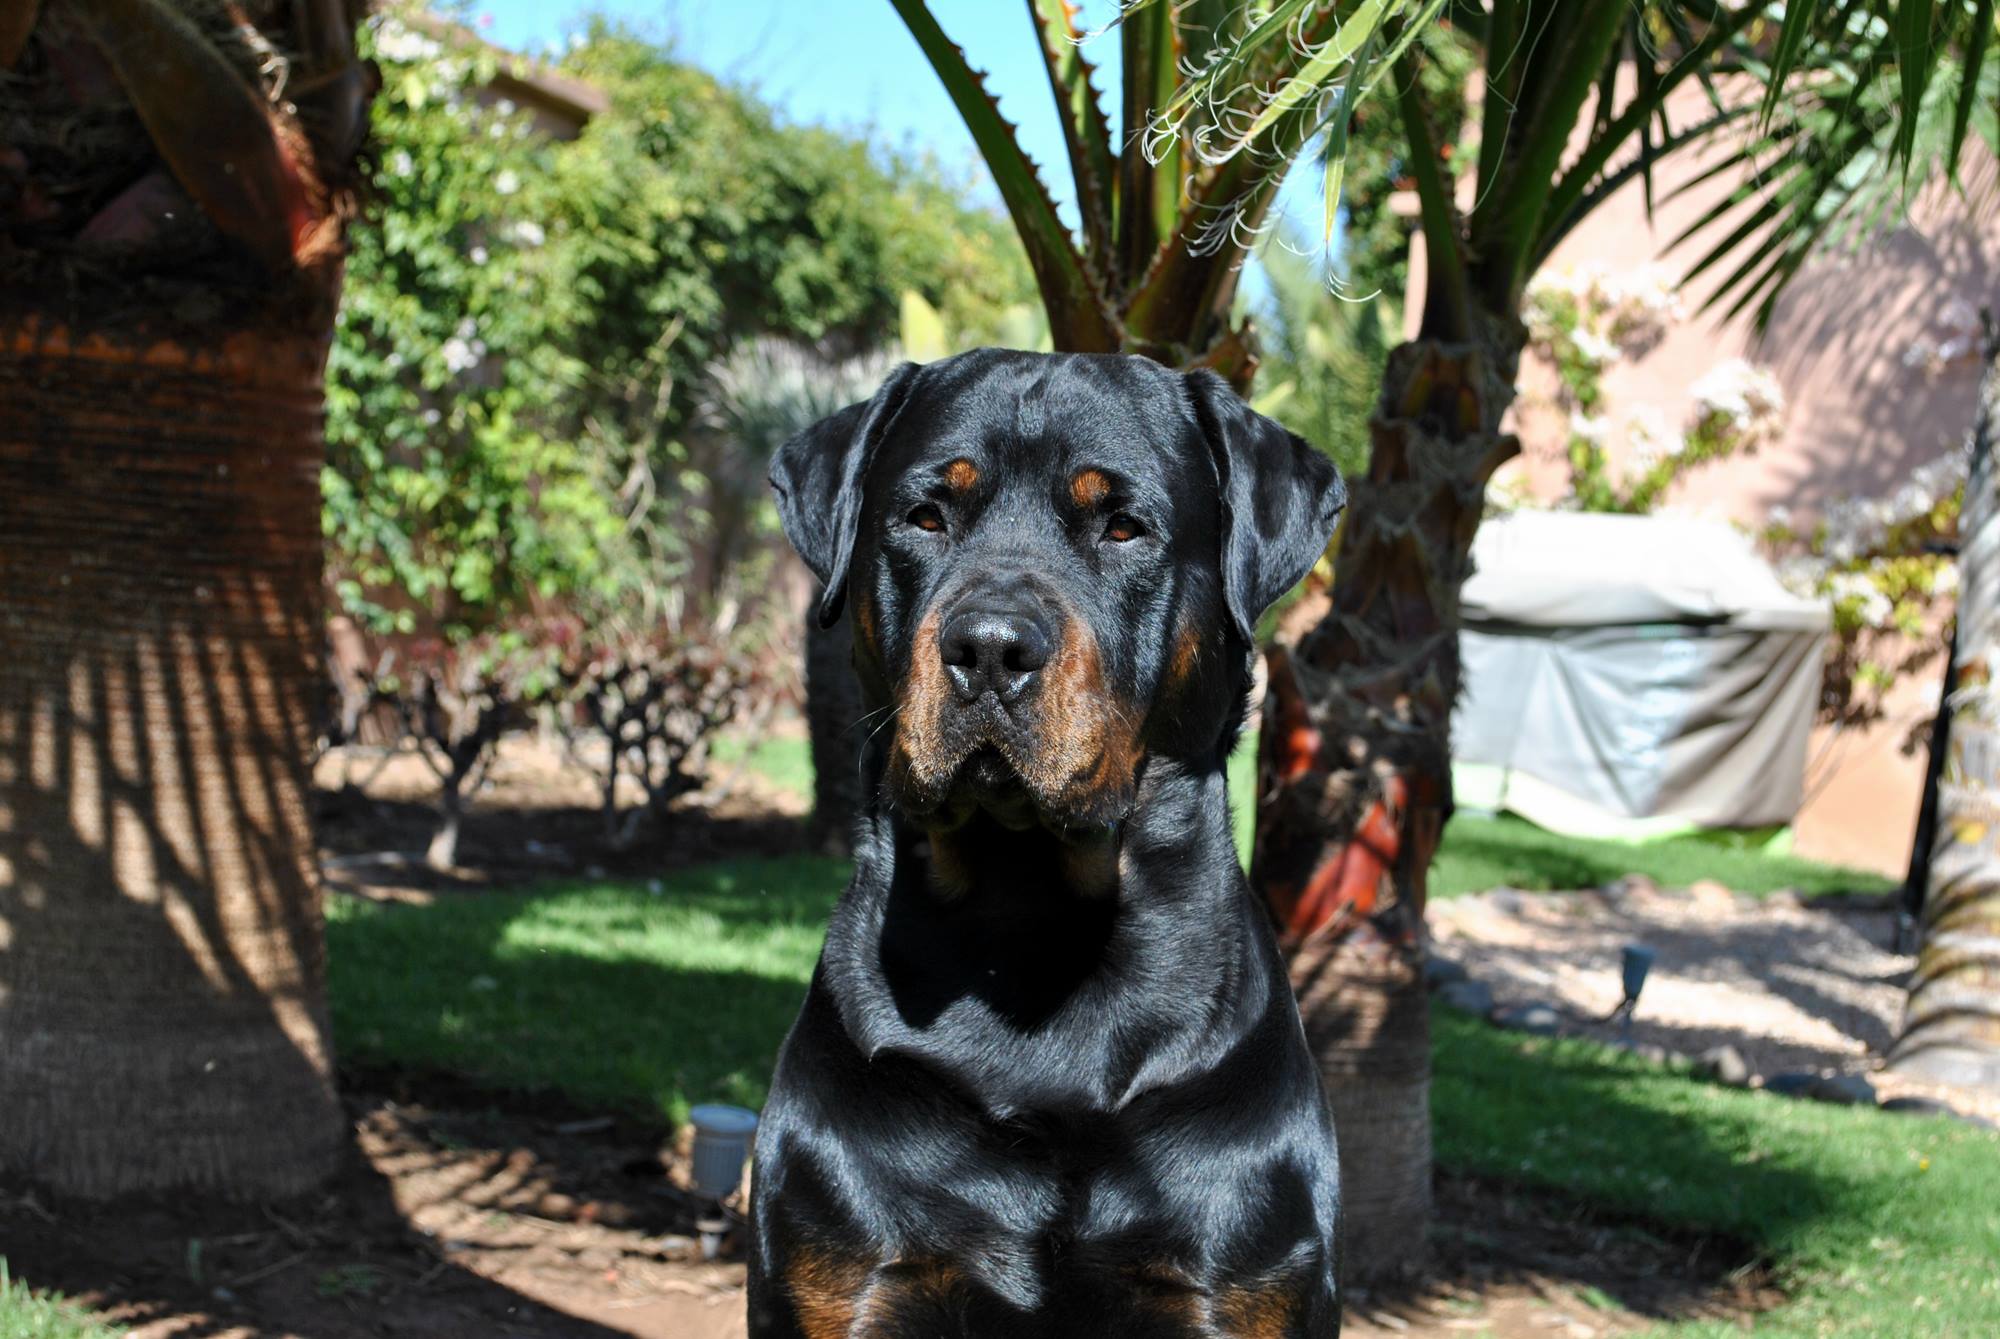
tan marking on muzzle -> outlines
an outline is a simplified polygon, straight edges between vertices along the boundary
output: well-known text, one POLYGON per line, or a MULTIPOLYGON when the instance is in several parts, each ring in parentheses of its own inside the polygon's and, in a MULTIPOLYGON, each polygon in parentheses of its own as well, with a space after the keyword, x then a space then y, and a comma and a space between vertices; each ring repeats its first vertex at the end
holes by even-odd
POLYGON ((1140 714, 1106 688, 1100 648, 1084 620, 1067 617, 1056 652, 1042 671, 1035 695, 1036 718, 1030 732, 1032 753, 1010 759, 1039 800, 1056 808, 1099 807, 1098 801, 1121 798, 1118 793, 1130 787, 1140 753, 1136 730, 1140 714))
POLYGON ((891 782, 899 788, 923 794, 934 794, 947 784, 959 760, 938 758, 933 745, 941 736, 943 714, 950 704, 952 693, 939 647, 940 614, 935 607, 922 618, 912 639, 908 668, 896 693, 898 713, 889 765, 891 782))

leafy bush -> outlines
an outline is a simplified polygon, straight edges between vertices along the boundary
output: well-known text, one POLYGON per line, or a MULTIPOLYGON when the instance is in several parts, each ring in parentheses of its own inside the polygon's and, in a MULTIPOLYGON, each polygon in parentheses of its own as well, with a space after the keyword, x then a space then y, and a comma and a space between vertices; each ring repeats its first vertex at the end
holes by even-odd
MULTIPOLYGON (((701 422, 717 370, 743 341, 776 334, 842 361, 887 340, 904 290, 918 291, 971 331, 1032 291, 1018 245, 1003 221, 960 204, 961 187, 926 162, 886 161, 865 144, 824 130, 783 125, 755 101, 627 31, 598 22, 575 38, 558 72, 596 87, 610 104, 566 144, 537 134, 527 113, 490 92, 506 58, 467 35, 396 8, 372 25, 366 43, 385 80, 374 109, 374 203, 357 234, 329 377, 329 462, 324 481, 331 566, 343 606, 376 632, 435 629, 454 639, 548 608, 610 608, 634 618, 659 591, 702 606, 724 596, 717 581, 764 501, 744 484, 756 472, 701 422)), ((689 622, 742 622, 688 608, 689 622)))

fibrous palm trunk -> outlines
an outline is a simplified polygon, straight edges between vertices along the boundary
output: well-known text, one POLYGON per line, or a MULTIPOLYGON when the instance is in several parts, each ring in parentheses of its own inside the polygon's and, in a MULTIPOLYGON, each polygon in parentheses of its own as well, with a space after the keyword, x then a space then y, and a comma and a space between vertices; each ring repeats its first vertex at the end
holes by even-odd
POLYGON ((1934 1081, 2000 1089, 2000 693, 1994 678, 2000 663, 2000 471, 1996 471, 1993 450, 2000 433, 2000 343, 1989 320, 1986 355, 1960 527, 1961 588, 1953 648, 1954 689, 1941 706, 1945 752, 1938 768, 1935 821, 1922 917, 1922 941, 1902 1031, 1889 1060, 1898 1071, 1934 1081))
POLYGON ((1254 882, 1267 900, 1287 947, 1306 1030, 1325 1077, 1341 1141, 1346 1278, 1366 1282, 1414 1269, 1423 1261, 1431 1182, 1428 1006, 1423 984, 1423 915, 1427 869, 1450 811, 1449 716, 1459 681, 1457 609, 1488 476, 1519 448, 1498 426, 1511 399, 1522 335, 1517 322, 1494 316, 1481 321, 1482 338, 1464 343, 1422 338, 1390 353, 1375 419, 1368 473, 1350 481, 1350 503, 1338 542, 1332 609, 1292 654, 1273 651, 1263 723, 1254 882))
POLYGON ((308 339, 239 336, 198 350, 167 344, 131 348, 30 324, 0 344, 0 1094, 0 1167, 79 1194, 183 1185, 253 1195, 306 1188, 330 1168, 342 1127, 330 1080, 318 891, 307 804, 321 642, 319 503, 322 344, 308 339))

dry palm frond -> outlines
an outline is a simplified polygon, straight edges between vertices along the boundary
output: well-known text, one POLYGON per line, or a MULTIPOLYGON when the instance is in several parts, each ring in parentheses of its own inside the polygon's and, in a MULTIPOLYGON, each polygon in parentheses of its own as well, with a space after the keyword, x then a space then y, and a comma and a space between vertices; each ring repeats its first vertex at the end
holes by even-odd
POLYGON ((371 73, 355 56, 352 31, 359 9, 347 0, 45 0, 16 11, 0 33, 0 284, 103 317, 107 306, 170 312, 179 321, 202 324, 248 303, 302 313, 322 308, 349 203, 348 177, 363 127, 371 73))

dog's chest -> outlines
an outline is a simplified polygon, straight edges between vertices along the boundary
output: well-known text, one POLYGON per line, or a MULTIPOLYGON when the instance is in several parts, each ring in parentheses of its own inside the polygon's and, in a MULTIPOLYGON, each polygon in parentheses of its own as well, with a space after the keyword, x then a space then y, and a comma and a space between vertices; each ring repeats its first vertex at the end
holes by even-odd
POLYGON ((888 1194, 912 1211, 906 1221, 950 1225, 949 1240, 925 1241, 922 1232, 895 1232, 872 1244, 856 1319, 879 1318, 850 1332, 870 1336, 1074 1335, 1097 1339, 1258 1333, 1230 1320, 1284 1310, 1257 1288, 1217 1277, 1207 1254, 1236 1198, 1252 1187, 1194 1185, 1154 1121, 1013 1121, 964 1140, 951 1175, 904 1183, 888 1194))

